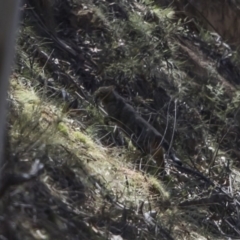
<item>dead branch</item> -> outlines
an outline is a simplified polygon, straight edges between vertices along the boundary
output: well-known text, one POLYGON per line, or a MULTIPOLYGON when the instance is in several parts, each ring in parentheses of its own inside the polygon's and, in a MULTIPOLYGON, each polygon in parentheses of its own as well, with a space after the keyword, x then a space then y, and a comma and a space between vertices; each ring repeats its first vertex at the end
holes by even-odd
POLYGON ((200 206, 207 205, 218 204, 222 204, 224 202, 232 202, 233 200, 232 198, 227 195, 223 193, 215 193, 217 194, 213 194, 209 197, 197 199, 184 201, 178 205, 182 207, 187 206, 200 206))

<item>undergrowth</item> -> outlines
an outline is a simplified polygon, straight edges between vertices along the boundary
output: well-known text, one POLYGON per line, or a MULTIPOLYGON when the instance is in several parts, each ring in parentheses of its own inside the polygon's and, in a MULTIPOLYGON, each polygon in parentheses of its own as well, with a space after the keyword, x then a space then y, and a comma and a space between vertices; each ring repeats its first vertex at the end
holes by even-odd
POLYGON ((198 25, 199 33, 193 33, 188 27, 189 19, 177 19, 173 8, 162 8, 157 1, 78 1, 46 2, 42 5, 35 1, 27 1, 24 9, 17 45, 16 64, 12 74, 9 95, 10 108, 9 117, 12 156, 14 160, 14 171, 22 172, 29 168, 34 160, 39 159, 44 165, 44 170, 39 177, 25 184, 12 188, 4 197, 6 224, 14 236, 19 235, 21 239, 113 239, 117 236, 121 239, 219 239, 226 236, 239 236, 237 194, 240 179, 237 159, 240 155, 238 148, 239 142, 239 94, 238 87, 232 79, 237 76, 238 51, 234 52, 225 68, 218 67, 224 58, 211 34, 198 25), (104 118, 106 114, 101 104, 97 106, 92 95, 96 88, 108 85, 115 85, 118 92, 173 145, 184 166, 193 172, 182 171, 166 159, 166 175, 160 176, 152 156, 144 155, 134 147, 129 138, 113 124, 106 125, 104 118), (45 16, 49 14, 54 17, 49 18, 49 25, 45 16), (13 221, 16 227, 10 226, 13 221))

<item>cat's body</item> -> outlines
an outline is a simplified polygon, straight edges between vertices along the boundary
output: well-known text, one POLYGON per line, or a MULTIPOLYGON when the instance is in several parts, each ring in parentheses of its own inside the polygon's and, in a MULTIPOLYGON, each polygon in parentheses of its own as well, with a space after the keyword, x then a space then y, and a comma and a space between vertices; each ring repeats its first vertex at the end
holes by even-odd
POLYGON ((163 149, 168 153, 170 158, 181 166, 182 162, 176 157, 173 149, 169 149, 169 145, 167 141, 163 139, 161 134, 150 124, 143 118, 139 115, 131 105, 127 103, 125 99, 122 97, 115 91, 113 86, 109 86, 107 87, 101 87, 94 93, 96 100, 99 99, 102 103, 105 110, 108 114, 108 118, 112 121, 116 123, 128 136, 132 141, 135 146, 143 151, 152 155, 157 164, 160 168, 164 168, 164 159, 163 155, 164 153, 163 149))

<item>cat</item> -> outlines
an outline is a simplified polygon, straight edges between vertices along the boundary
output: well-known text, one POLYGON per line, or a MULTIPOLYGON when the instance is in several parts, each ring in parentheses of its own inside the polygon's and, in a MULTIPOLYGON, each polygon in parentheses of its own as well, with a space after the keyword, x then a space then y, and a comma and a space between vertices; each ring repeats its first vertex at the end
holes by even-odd
POLYGON ((179 165, 182 165, 181 159, 177 158, 173 149, 168 149, 170 148, 169 144, 156 129, 143 118, 139 115, 131 105, 127 103, 127 100, 122 97, 114 90, 116 88, 113 86, 108 86, 106 87, 101 87, 95 91, 94 95, 95 101, 101 100, 104 109, 108 115, 106 121, 110 120, 118 125, 132 141, 134 146, 141 150, 143 152, 151 154, 156 163, 159 168, 164 169, 164 149, 168 154, 169 158, 171 159, 179 165))

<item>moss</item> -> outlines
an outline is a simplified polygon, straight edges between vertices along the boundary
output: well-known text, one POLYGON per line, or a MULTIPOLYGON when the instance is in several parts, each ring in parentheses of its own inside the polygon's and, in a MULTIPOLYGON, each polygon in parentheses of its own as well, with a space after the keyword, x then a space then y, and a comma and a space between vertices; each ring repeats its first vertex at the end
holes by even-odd
POLYGON ((59 131, 65 135, 69 136, 68 135, 68 128, 64 123, 60 122, 57 127, 58 131, 59 131))
POLYGON ((150 176, 148 180, 149 180, 149 186, 150 190, 155 192, 159 193, 164 200, 170 199, 169 198, 169 194, 165 189, 165 188, 157 178, 150 176))
POLYGON ((17 90, 16 89, 15 94, 16 98, 18 101, 23 103, 24 104, 35 104, 35 105, 40 103, 40 99, 39 98, 36 94, 35 92, 27 90, 21 89, 17 90))
POLYGON ((81 142, 85 144, 87 143, 87 140, 85 135, 80 132, 74 132, 74 135, 73 133, 75 140, 76 140, 81 142))

